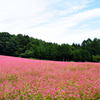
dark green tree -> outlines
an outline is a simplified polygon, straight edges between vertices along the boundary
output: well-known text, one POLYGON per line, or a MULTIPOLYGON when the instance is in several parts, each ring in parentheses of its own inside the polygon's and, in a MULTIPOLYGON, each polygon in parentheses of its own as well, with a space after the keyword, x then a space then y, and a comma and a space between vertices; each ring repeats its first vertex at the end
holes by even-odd
POLYGON ((91 61, 100 62, 100 39, 94 38, 93 40, 89 39, 83 41, 82 44, 77 44, 73 43, 72 45, 66 44, 62 44, 60 45, 56 43, 47 42, 27 36, 28 35, 17 34, 19 35, 11 35, 10 33, 6 32, 0 32, 0 55, 18 56, 20 57, 31 58, 45 59, 50 60, 69 61, 91 61))

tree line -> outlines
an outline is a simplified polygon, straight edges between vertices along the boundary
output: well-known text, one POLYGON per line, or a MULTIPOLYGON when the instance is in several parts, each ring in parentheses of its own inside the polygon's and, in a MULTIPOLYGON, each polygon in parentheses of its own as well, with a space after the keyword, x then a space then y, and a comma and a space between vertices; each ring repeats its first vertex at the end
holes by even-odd
POLYGON ((19 35, 13 35, 7 32, 0 32, 0 55, 16 56, 19 57, 29 58, 44 59, 49 60, 66 61, 80 61, 84 62, 87 61, 96 62, 100 62, 100 39, 94 38, 93 40, 89 39, 85 40, 80 44, 77 44, 73 43, 72 45, 66 44, 60 44, 62 45, 55 43, 47 42, 37 39, 30 37, 27 35, 17 34, 19 35))

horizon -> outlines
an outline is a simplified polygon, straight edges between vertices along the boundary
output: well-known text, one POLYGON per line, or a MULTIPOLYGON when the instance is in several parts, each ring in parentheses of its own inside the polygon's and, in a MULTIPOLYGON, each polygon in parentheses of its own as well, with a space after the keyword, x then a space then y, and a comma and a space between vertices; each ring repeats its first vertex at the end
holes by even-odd
MULTIPOLYGON (((66 44, 70 45, 77 44, 81 45, 83 41, 90 39, 93 41, 95 38, 98 39, 100 39, 100 38, 96 37, 92 38, 94 39, 88 38, 84 40, 80 43, 78 43, 72 42, 72 44, 68 43, 59 43, 50 41, 46 41, 42 39, 36 38, 32 36, 30 36, 26 34, 18 33, 20 34, 24 36, 24 35, 27 36, 28 36, 35 39, 41 40, 47 43, 53 43, 54 45, 54 43, 59 45, 66 44)), ((19 34, 15 34, 7 32, 8 33, 12 35, 16 35, 17 36, 19 34)), ((2 32, 0 32, 0 33, 4 33, 2 32)))
POLYGON ((71 0, 73 1, 67 0, 68 1, 62 0, 54 0, 56 1, 50 0, 52 1, 46 0, 36 0, 38 1, 32 0, 18 0, 12 1, 14 0, 8 0, 10 1, 3 0, 0 4, 0 31, 5 32, 9 32, 9 33, 17 35, 18 34, 28 35, 28 36, 43 40, 43 41, 61 44, 64 43, 73 44, 71 43, 76 43, 80 44, 84 41, 82 40, 86 40, 89 38, 93 40, 95 38, 99 38, 100 36, 100 12, 100 1, 94 0, 75 0, 77 1, 71 0))

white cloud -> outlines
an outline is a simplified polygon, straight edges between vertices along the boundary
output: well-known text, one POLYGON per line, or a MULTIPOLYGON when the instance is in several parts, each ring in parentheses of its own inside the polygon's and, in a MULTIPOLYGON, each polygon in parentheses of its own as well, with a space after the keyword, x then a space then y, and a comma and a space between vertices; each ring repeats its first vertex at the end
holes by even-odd
POLYGON ((89 29, 85 30, 79 30, 81 29, 70 32, 69 37, 72 37, 70 38, 63 37, 63 41, 60 41, 63 43, 65 40, 67 44, 68 43, 72 44, 73 42, 78 43, 82 43, 82 41, 88 39, 88 38, 93 39, 98 37, 99 39, 100 35, 100 29, 96 30, 89 29), (73 35, 71 35, 72 33, 73 35), (75 34, 73 34, 73 33, 74 33, 75 34))
MULTIPOLYGON (((85 28, 82 28, 84 29, 80 31, 76 29, 73 30, 74 27, 79 27, 80 29, 79 25, 84 22, 85 23, 89 20, 95 18, 100 17, 100 8, 96 8, 88 10, 87 10, 83 8, 87 8, 88 5, 94 1, 95 0, 72 0, 74 1, 68 0, 66 1, 64 0, 25 0, 0 0, 0 31, 6 31, 12 33, 18 34, 19 33, 27 34, 34 37, 48 41, 56 42, 61 43, 67 42, 70 43, 74 42, 75 40, 81 42, 80 38, 77 38, 81 35, 79 34, 84 35, 82 34, 87 33, 87 35, 83 36, 84 38, 90 36, 91 38, 90 33, 92 36, 93 31, 95 32, 95 30, 92 31, 90 30, 88 30, 89 33, 86 32, 85 28), (75 39, 74 38, 75 36, 75 39)), ((100 32, 99 29, 98 31, 100 32)), ((95 34, 94 36, 96 36, 95 34)))
MULTIPOLYGON (((93 35, 91 34, 94 33, 92 32, 96 30, 90 31, 92 30, 92 29, 88 31, 89 32, 88 34, 87 31, 88 30, 84 31, 86 30, 84 29, 80 31, 78 31, 74 29, 74 30, 73 32, 72 28, 77 26, 78 25, 83 22, 87 22, 86 21, 96 17, 100 17, 100 8, 96 8, 96 9, 89 10, 84 12, 79 13, 72 16, 62 18, 57 20, 53 22, 39 27, 40 26, 30 29, 29 31, 31 36, 32 34, 34 37, 38 37, 43 39, 47 41, 59 42, 60 43, 64 42, 64 38, 68 39, 69 36, 71 38, 76 36, 79 35, 78 38, 80 35, 81 34, 82 34, 87 33, 87 34, 87 38, 88 37, 90 36, 89 34, 93 35), (35 34, 30 33, 32 32, 35 34)), ((95 37, 97 36, 95 35, 94 35, 95 37)), ((83 38, 84 40, 84 37, 83 38)))

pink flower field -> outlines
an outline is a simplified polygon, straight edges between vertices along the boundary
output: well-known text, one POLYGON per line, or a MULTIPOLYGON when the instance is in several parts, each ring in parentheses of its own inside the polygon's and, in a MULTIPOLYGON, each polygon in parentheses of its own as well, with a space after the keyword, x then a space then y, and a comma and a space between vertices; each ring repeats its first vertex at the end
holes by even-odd
POLYGON ((96 63, 84 62, 85 63, 79 62, 63 62, 53 61, 37 60, 27 59, 15 57, 4 56, 0 56, 0 100, 100 100, 100 63, 96 63))

